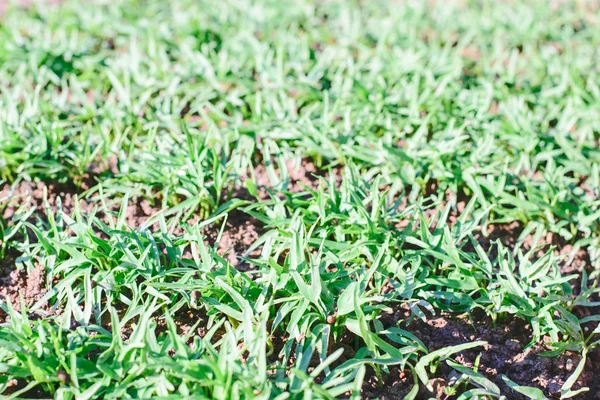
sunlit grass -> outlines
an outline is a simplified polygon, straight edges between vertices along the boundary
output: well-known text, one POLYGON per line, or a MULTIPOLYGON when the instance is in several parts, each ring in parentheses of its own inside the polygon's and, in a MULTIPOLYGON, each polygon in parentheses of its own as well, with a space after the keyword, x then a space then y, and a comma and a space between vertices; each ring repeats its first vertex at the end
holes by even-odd
MULTIPOLYGON (((600 66, 598 10, 569 2, 556 10, 543 1, 442 3, 381 1, 161 1, 83 4, 75 1, 51 8, 10 9, 0 28, 0 182, 13 186, 24 180, 67 183, 91 206, 23 208, 10 217, 0 219, 0 252, 3 268, 29 271, 41 264, 46 274, 46 293, 37 303, 16 305, 0 297, 0 307, 9 315, 0 329, 0 393, 15 397, 40 393, 58 398, 146 398, 156 396, 215 398, 358 398, 366 376, 382 377, 397 367, 414 377, 407 398, 417 398, 443 361, 460 376, 446 394, 475 398, 509 398, 517 392, 538 400, 549 394, 506 376, 494 383, 479 370, 458 364, 451 356, 466 349, 483 349, 485 342, 475 341, 433 351, 403 323, 383 324, 382 316, 406 306, 415 320, 444 312, 484 316, 496 324, 515 318, 530 326, 530 345, 545 343, 550 357, 570 350, 582 356, 558 394, 566 399, 587 390, 575 385, 598 341, 597 292, 600 222, 600 66), (260 229, 260 238, 241 255, 250 271, 237 270, 206 234, 225 229, 236 213, 245 213, 260 229), (292 188, 290 160, 313 163, 318 170, 312 187, 292 188), (511 246, 498 242, 482 244, 491 227, 517 222, 521 228, 511 246), (127 203, 148 199, 155 214, 138 226, 127 226, 127 203), (564 268, 581 248, 588 254, 587 265, 568 275, 564 268), (556 237, 555 245, 573 250, 560 256, 545 238, 556 237)), ((0 200, 0 212, 16 200, 9 194, 0 200)))

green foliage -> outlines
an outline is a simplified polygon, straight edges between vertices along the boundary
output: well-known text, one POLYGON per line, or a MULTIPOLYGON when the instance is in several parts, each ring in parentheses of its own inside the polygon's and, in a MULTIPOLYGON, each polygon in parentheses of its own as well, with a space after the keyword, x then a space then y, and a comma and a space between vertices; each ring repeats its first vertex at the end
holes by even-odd
POLYGON ((587 390, 576 386, 590 352, 598 345, 597 316, 579 317, 578 310, 596 307, 600 222, 600 103, 598 14, 568 2, 555 11, 545 1, 463 2, 325 1, 119 1, 86 5, 73 1, 51 8, 10 9, 0 28, 0 183, 0 261, 5 270, 43 268, 46 292, 32 304, 0 297, 0 308, 9 316, 0 327, 0 393, 14 398, 38 393, 59 398, 360 398, 365 378, 384 376, 396 368, 413 375, 414 383, 406 398, 417 398, 420 388, 433 389, 430 382, 442 360, 460 377, 446 392, 458 398, 502 398, 517 393, 537 400, 546 394, 503 377, 504 385, 451 359, 461 351, 481 352, 483 340, 432 350, 405 323, 442 313, 487 315, 495 324, 514 317, 532 326, 529 346, 549 340, 548 357, 572 350, 582 357, 559 394, 567 399, 587 390), (232 266, 209 234, 230 229, 236 215, 244 215, 260 226, 260 236, 242 255, 249 272, 232 266), (22 181, 57 182, 75 187, 80 194, 73 207, 33 209, 25 195, 14 197, 7 188, 22 181), (146 199, 155 211, 142 225, 127 226, 127 204, 146 199), (516 224, 514 243, 486 240, 491 229, 516 224), (315 166, 311 186, 294 183, 294 163, 315 166), (581 248, 592 263, 566 275, 564 268, 581 248), (566 258, 544 243, 546 237, 573 250, 566 258), (407 320, 388 317, 403 307, 410 311, 407 320), (20 205, 5 218, 4 211, 17 201, 20 205))

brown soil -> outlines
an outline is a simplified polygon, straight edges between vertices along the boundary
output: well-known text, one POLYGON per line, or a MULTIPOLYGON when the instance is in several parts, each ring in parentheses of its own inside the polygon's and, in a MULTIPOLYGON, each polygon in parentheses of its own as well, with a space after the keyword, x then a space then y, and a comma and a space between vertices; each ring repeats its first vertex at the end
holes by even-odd
MULTIPOLYGON (((13 248, 7 247, 4 257, 0 261, 0 300, 9 300, 15 310, 20 311, 23 304, 31 308, 45 293, 45 272, 43 266, 36 263, 36 260, 30 260, 35 266, 29 273, 25 272, 26 267, 20 258, 26 258, 13 248)), ((11 188, 8 184, 0 186, 0 222, 10 220, 14 217, 17 218, 21 206, 35 207, 39 214, 43 215, 44 201, 44 188, 49 202, 56 211, 57 197, 61 197, 64 207, 71 209, 75 206, 73 191, 74 187, 53 183, 46 185, 40 183, 22 182, 11 188)), ((5 321, 6 313, 0 309, 0 321, 5 321)), ((29 217, 29 221, 33 222, 37 218, 35 214, 29 217)), ((18 234, 13 240, 17 241, 23 237, 18 234)), ((48 311, 42 307, 42 311, 48 311)))
MULTIPOLYGON (((81 193, 93 186, 94 178, 103 170, 107 169, 113 172, 118 169, 114 157, 105 165, 100 165, 84 177, 83 184, 77 185, 73 182, 61 183, 55 181, 45 182, 36 182, 22 181, 13 185, 5 184, 0 187, 0 217, 9 221, 22 206, 32 207, 36 210, 29 221, 33 223, 37 217, 46 222, 44 195, 45 190, 50 209, 55 213, 60 207, 66 215, 72 216, 78 199, 80 212, 90 215, 99 204, 82 198, 81 193)), ((246 251, 260 236, 263 231, 261 223, 249 215, 238 210, 234 210, 228 213, 226 225, 218 243, 216 243, 221 227, 222 221, 218 221, 204 229, 208 245, 217 247, 217 252, 234 266, 240 265, 239 258, 246 255, 246 251)), ((317 169, 311 161, 303 160, 299 163, 287 162, 289 180, 287 189, 292 193, 298 193, 308 188, 314 190, 318 188, 320 177, 328 176, 321 170, 317 169)), ((160 207, 151 203, 148 199, 134 197, 129 200, 126 211, 125 222, 130 228, 138 228, 144 225, 150 217, 160 211, 160 207)), ((255 175, 261 199, 269 199, 268 190, 272 185, 263 166, 255 168, 255 175)), ((119 198, 107 204, 109 212, 116 215, 122 206, 119 198)), ((107 224, 110 218, 100 209, 95 209, 95 216, 107 224)), ((249 199, 253 198, 247 192, 240 194, 244 189, 238 188, 234 190, 235 197, 249 199)), ((152 231, 157 231, 159 224, 155 223, 147 227, 152 231)), ((188 222, 192 223, 199 220, 198 215, 192 215, 188 222)), ((184 233, 180 227, 176 227, 173 233, 179 235, 184 233)), ((339 168, 333 170, 339 173, 339 168)))
MULTIPOLYGON (((76 200, 81 190, 73 184, 61 184, 54 182, 47 183, 22 181, 15 185, 6 184, 0 187, 0 217, 7 221, 12 219, 22 206, 36 209, 28 221, 34 222, 36 218, 47 221, 45 210, 44 191, 46 191, 47 203, 52 211, 56 212, 59 206, 66 215, 72 216, 76 205, 76 200)), ((234 265, 238 264, 238 256, 242 256, 247 248, 258 238, 261 231, 259 222, 250 216, 238 210, 234 210, 229 213, 225 229, 218 244, 216 240, 221 227, 221 220, 205 228, 204 233, 207 238, 207 244, 211 246, 217 245, 218 252, 234 265)), ((144 225, 152 215, 156 214, 161 209, 153 206, 147 199, 133 197, 128 203, 125 215, 125 222, 128 227, 136 229, 144 225)), ((95 204, 79 199, 79 210, 84 214, 91 214, 94 210, 95 204)), ((110 212, 115 214, 119 212, 122 203, 118 200, 108 205, 110 212)), ((95 215, 105 223, 112 219, 97 209, 95 215)), ((153 231, 159 228, 157 222, 148 227, 153 231)), ((174 234, 183 234, 183 230, 179 227, 174 234)), ((192 216, 191 221, 198 220, 197 216, 192 216)))
MULTIPOLYGON (((9 273, 6 269, 11 268, 11 263, 4 264, 5 261, 14 261, 11 256, 8 259, 2 260, 4 268, 0 269, 0 277, 8 272, 8 275, 0 278, 0 300, 5 301, 10 301, 11 305, 17 312, 21 311, 22 304, 30 307, 42 298, 46 292, 45 287, 45 272, 43 266, 37 265, 28 275, 25 271, 17 269, 13 269, 9 273)), ((3 322, 7 316, 5 312, 0 309, 0 322, 3 322)))
MULTIPOLYGON (((19 208, 24 205, 34 207, 42 214, 44 207, 44 190, 46 190, 48 201, 54 211, 56 211, 58 203, 59 196, 62 208, 69 214, 75 204, 75 196, 79 189, 73 184, 63 184, 55 182, 47 182, 49 183, 21 181, 15 185, 3 184, 0 188, 0 207, 2 217, 7 220, 12 218, 19 208)), ((85 210, 85 204, 81 205, 85 210)))
MULTIPOLYGON (((336 186, 340 187, 342 176, 342 168, 338 166, 331 167, 331 173, 318 167, 310 160, 305 158, 295 161, 289 159, 286 163, 287 174, 289 179, 279 183, 283 184, 286 190, 292 193, 299 193, 308 190, 317 190, 322 179, 329 181, 330 176, 334 176, 336 186)), ((260 199, 265 200, 270 199, 269 192, 269 188, 273 188, 273 183, 270 179, 265 165, 261 164, 254 168, 254 173, 255 181, 258 186, 258 190, 260 199)), ((274 166, 278 179, 283 179, 280 169, 274 166)))
POLYGON ((225 260, 238 269, 243 271, 249 269, 249 264, 240 259, 243 257, 259 255, 259 250, 255 250, 250 254, 246 254, 251 245, 257 240, 264 231, 260 222, 254 218, 247 214, 238 210, 234 210, 229 213, 223 232, 221 233, 221 222, 207 227, 204 231, 209 245, 213 246, 217 245, 217 253, 225 258, 225 260), (222 234, 217 244, 219 234, 222 234))
MULTIPOLYGON (((409 323, 397 321, 408 321, 409 312, 407 308, 400 308, 392 315, 385 316, 382 320, 385 326, 398 326, 411 332, 424 342, 430 351, 480 340, 487 341, 488 345, 452 355, 451 359, 471 369, 480 354, 479 366, 477 371, 500 387, 501 391, 511 399, 522 399, 526 398, 511 390, 501 378, 503 374, 520 385, 539 387, 551 398, 560 398, 560 388, 573 372, 580 360, 580 356, 567 351, 558 357, 544 357, 539 354, 550 349, 540 343, 524 350, 531 339, 531 329, 523 320, 515 319, 498 322, 496 326, 487 317, 474 315, 471 321, 455 315, 444 314, 425 321, 418 319, 409 323)), ((381 386, 374 375, 367 379, 363 387, 364 398, 402 399, 414 385, 410 370, 401 371, 395 368, 385 379, 381 386)), ((451 385, 452 368, 442 361, 435 374, 429 376, 435 389, 433 394, 422 387, 418 398, 430 398, 445 399, 444 388, 451 385)), ((600 366, 589 357, 583 372, 573 389, 585 386, 589 387, 588 397, 584 394, 582 398, 592 398, 600 389, 600 383, 593 377, 600 372, 600 366)))

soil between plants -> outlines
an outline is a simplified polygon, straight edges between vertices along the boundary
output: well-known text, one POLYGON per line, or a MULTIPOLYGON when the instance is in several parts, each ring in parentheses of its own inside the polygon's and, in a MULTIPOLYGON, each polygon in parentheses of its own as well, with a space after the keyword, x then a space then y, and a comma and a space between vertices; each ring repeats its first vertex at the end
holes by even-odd
MULTIPOLYGON (((473 313, 470 320, 463 316, 444 313, 426 320, 414 319, 408 324, 410 313, 407 307, 400 307, 391 315, 387 315, 381 319, 385 326, 398 326, 416 335, 432 351, 449 346, 453 346, 475 341, 487 341, 487 345, 453 355, 451 359, 471 369, 478 362, 478 372, 499 386, 502 392, 512 399, 528 399, 510 389, 501 378, 503 374, 521 385, 539 387, 551 398, 559 398, 561 387, 573 372, 581 359, 577 353, 566 352, 557 357, 546 357, 539 354, 549 349, 543 344, 536 344, 526 349, 532 337, 531 327, 523 320, 516 318, 507 319, 494 323, 487 317, 473 313)), ((368 398, 375 397, 382 399, 401 399, 409 392, 414 379, 409 372, 395 369, 387 377, 380 389, 376 377, 366 381, 363 389, 368 398)), ((421 387, 418 398, 430 398, 443 399, 447 397, 444 391, 458 375, 445 362, 441 362, 435 375, 430 381, 434 389, 433 394, 421 387)), ((600 383, 593 378, 600 372, 600 366, 594 359, 600 354, 597 350, 588 358, 584 370, 573 389, 586 386, 591 390, 577 398, 594 398, 600 390, 600 383)))
MULTIPOLYGON (((410 331, 420 338, 431 351, 444 347, 480 340, 489 342, 485 347, 459 353, 452 358, 465 366, 472 367, 481 353, 478 371, 501 387, 503 392, 515 399, 525 398, 507 388, 501 378, 503 374, 519 384, 538 387, 552 398, 558 398, 561 386, 572 373, 580 360, 578 355, 567 352, 558 357, 543 357, 538 354, 548 349, 541 343, 524 350, 531 337, 530 328, 521 320, 504 320, 494 325, 484 318, 467 319, 445 314, 424 321, 416 320, 407 325, 409 313, 406 309, 398 308, 393 315, 381 316, 385 326, 399 326, 410 331)), ((65 214, 71 215, 78 203, 82 213, 92 213, 94 205, 84 200, 76 200, 82 189, 72 184, 23 182, 12 186, 6 184, 0 187, 0 215, 4 221, 10 220, 23 204, 36 208, 29 220, 45 219, 44 207, 47 203, 54 212, 60 207, 65 214)), ((220 238, 222 220, 204 229, 207 244, 217 247, 219 253, 230 263, 243 271, 250 267, 240 259, 265 230, 258 221, 240 210, 233 210, 229 214, 220 238)), ((29 272, 16 267, 20 254, 10 246, 0 262, 0 300, 9 299, 17 311, 21 309, 21 300, 28 306, 35 304, 45 293, 45 273, 43 267, 33 261, 29 272)), ((364 398, 401 399, 409 392, 414 383, 410 372, 392 368, 389 374, 385 375, 381 383, 370 370, 362 389, 364 398)), ((293 193, 319 187, 319 171, 313 164, 304 162, 299 166, 287 165, 290 172, 289 191, 293 193)), ((491 243, 496 240, 510 247, 514 246, 523 228, 519 223, 491 225, 489 234, 477 237, 478 242, 487 251, 492 249, 491 243)), ((600 353, 598 349, 590 355, 584 370, 574 388, 588 386, 591 390, 580 397, 592 399, 600 392, 600 381, 593 379, 600 371, 600 353)), ((126 210, 126 224, 133 228, 142 226, 158 209, 145 199, 132 198, 126 210)), ((431 380, 434 394, 421 387, 419 398, 447 398, 444 389, 450 385, 454 374, 451 368, 443 361, 431 380)), ((562 273, 576 273, 590 265, 586 251, 578 250, 570 263, 564 263, 561 268, 562 273)), ((261 199, 268 199, 270 182, 265 172, 259 168, 255 171, 261 199)), ((548 235, 543 242, 556 245, 556 254, 568 254, 572 248, 555 235, 548 235)), ((535 244, 527 237, 524 242, 526 247, 535 244)), ((0 309, 0 323, 8 317, 0 309)), ((117 206, 110 211, 119 211, 117 206)), ((99 212, 98 217, 107 217, 99 212)))

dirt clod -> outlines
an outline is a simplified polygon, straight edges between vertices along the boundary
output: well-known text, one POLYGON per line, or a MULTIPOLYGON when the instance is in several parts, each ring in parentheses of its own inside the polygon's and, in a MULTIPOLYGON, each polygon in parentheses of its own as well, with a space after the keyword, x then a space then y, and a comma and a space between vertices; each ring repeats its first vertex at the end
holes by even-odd
MULTIPOLYGON (((11 305, 16 311, 20 311, 23 304, 28 307, 30 307, 40 300, 46 292, 45 287, 45 271, 42 265, 38 265, 29 273, 19 269, 9 263, 2 264, 2 273, 5 274, 8 270, 7 276, 0 278, 0 301, 10 301, 11 305), (23 303, 21 302, 22 297, 23 303)), ((0 310, 0 321, 6 317, 4 311, 0 310)))

